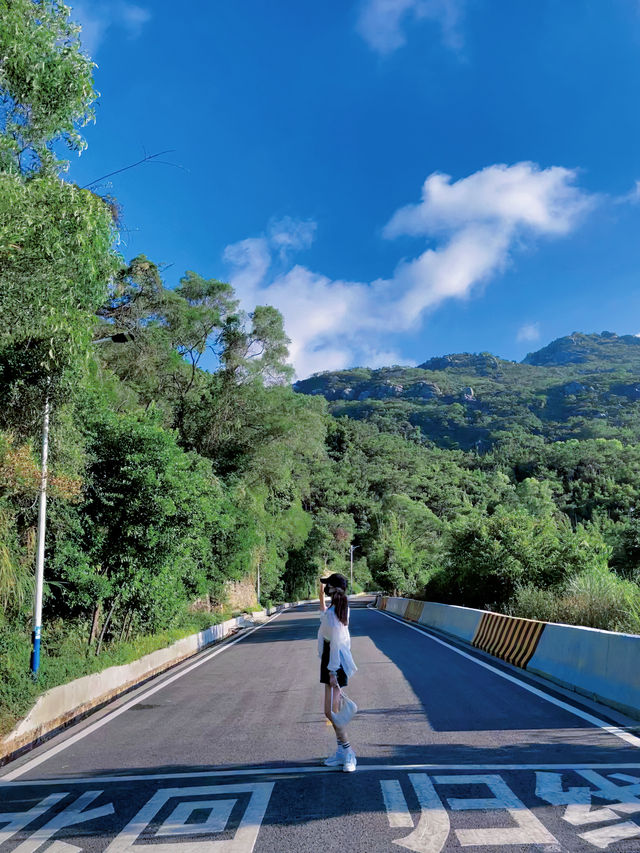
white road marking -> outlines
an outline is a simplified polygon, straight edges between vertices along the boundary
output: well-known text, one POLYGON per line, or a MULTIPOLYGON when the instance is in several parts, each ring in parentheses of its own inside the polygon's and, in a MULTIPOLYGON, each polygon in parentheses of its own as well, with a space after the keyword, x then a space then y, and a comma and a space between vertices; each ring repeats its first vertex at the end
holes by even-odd
POLYGON ((638 785, 638 792, 640 792, 640 778, 633 776, 625 774, 615 773, 617 774, 611 774, 609 778, 616 779, 622 781, 627 781, 638 785))
POLYGON ((409 777, 418 798, 421 808, 421 815, 418 825, 412 833, 404 838, 394 840, 394 844, 404 847, 417 853, 440 853, 447 841, 450 831, 450 824, 449 817, 429 777, 425 774, 410 774, 409 777))
POLYGON ((179 803, 157 832, 154 837, 170 837, 218 833, 224 831, 237 800, 230 800, 188 801, 179 803), (186 823, 192 814, 199 810, 205 810, 209 812, 205 820, 197 823, 186 823))
POLYGON ((46 853, 82 853, 82 848, 57 839, 48 847, 46 853))
POLYGON ((23 812, 9 813, 0 813, 0 824, 6 823, 7 825, 0 832, 0 845, 11 838, 15 834, 37 818, 41 816, 53 806, 68 796, 68 792, 60 792, 49 795, 39 803, 27 811, 23 812))
POLYGON ((616 842, 640 836, 640 825, 629 821, 622 823, 581 833, 579 837, 587 841, 597 847, 603 849, 616 842))
POLYGON ((608 779, 594 769, 584 769, 577 772, 597 787, 597 789, 573 787, 563 790, 562 785, 562 774, 537 772, 536 795, 554 805, 568 804, 563 819, 574 826, 594 823, 609 822, 608 826, 580 833, 579 837, 594 845, 603 849, 618 841, 640 836, 640 826, 630 821, 619 822, 612 825, 610 821, 619 821, 619 813, 627 814, 640 811, 640 802, 635 794, 640 793, 640 780, 636 777, 618 773, 613 775, 608 779), (591 808, 593 796, 610 801, 610 807, 591 808), (619 786, 610 780, 614 778, 621 781, 630 781, 631 784, 619 786))
POLYGON ((596 771, 591 769, 578 771, 583 777, 598 787, 598 790, 592 792, 592 795, 596 795, 604 799, 614 801, 611 807, 616 811, 626 813, 635 813, 640 812, 640 800, 636 795, 638 792, 638 785, 634 784, 623 786, 617 785, 596 771))
MULTIPOLYGON (((232 777, 279 776, 325 773, 335 773, 335 769, 319 766, 302 765, 297 767, 292 766, 235 770, 220 770, 154 774, 93 775, 70 777, 57 777, 11 782, 0 781, 0 787, 14 788, 18 787, 63 785, 67 786, 76 785, 135 782, 143 782, 172 779, 171 780, 232 777)), ((529 771, 544 770, 549 771, 626 769, 640 770, 640 763, 617 762, 597 764, 582 763, 554 764, 365 764, 358 763, 358 773, 366 772, 419 771, 425 772, 440 771, 463 771, 467 772, 504 771, 529 771)))
POLYGON ((557 840, 513 792, 499 775, 482 775, 436 776, 435 782, 442 785, 463 785, 482 784, 488 786, 494 796, 490 798, 447 798, 448 805, 453 810, 506 810, 517 826, 509 828, 456 829, 455 833, 461 846, 496 846, 544 844, 549 845, 558 845, 557 840))
POLYGON ((84 809, 97 799, 104 792, 99 791, 87 791, 82 794, 62 811, 55 815, 45 824, 33 832, 28 838, 15 848, 14 853, 34 853, 52 837, 58 830, 107 816, 115 813, 114 807, 111 803, 86 811, 84 809))
POLYGON ((443 646, 455 653, 471 661, 477 665, 572 714, 617 737, 635 747, 640 747, 640 737, 632 734, 617 726, 613 726, 601 719, 587 712, 573 706, 495 667, 443 640, 425 632, 410 624, 392 616, 386 612, 375 609, 375 612, 387 617, 409 629, 415 631, 425 638, 443 646))
MULTIPOLYGON (((242 785, 202 786, 183 788, 159 789, 138 812, 106 849, 104 853, 140 853, 140 848, 147 846, 152 853, 252 853, 275 783, 255 783, 242 785), (139 839, 164 805, 172 799, 210 795, 250 793, 250 799, 232 839, 189 841, 184 842, 154 843, 151 838, 146 846, 139 839)), ((230 800, 218 800, 225 803, 230 800)), ((235 802, 236 796, 230 802, 235 802)))
POLYGON ((562 785, 562 773, 536 772, 536 796, 553 805, 566 805, 567 807, 563 816, 564 820, 575 826, 607 821, 618 820, 619 816, 608 807, 592 808, 592 790, 584 787, 571 787, 564 791, 562 785))
POLYGON ((380 784, 389 824, 390 828, 405 827, 409 827, 413 828, 414 824, 405 798, 399 781, 395 779, 389 780, 381 780, 380 784))
POLYGON ((18 778, 94 732, 128 710, 205 663, 271 622, 285 611, 280 611, 263 623, 253 628, 201 658, 194 663, 128 702, 77 733, 10 772, 0 777, 1 781, 10 781, 18 778))

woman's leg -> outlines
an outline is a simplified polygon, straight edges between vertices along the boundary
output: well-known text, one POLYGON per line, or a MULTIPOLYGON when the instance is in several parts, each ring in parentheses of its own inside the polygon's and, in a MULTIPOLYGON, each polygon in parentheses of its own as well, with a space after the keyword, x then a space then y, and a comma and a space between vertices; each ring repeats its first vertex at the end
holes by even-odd
MULTIPOLYGON (((333 727, 339 744, 348 744, 348 741, 345 728, 336 726, 332 718, 331 712, 332 708, 332 690, 330 685, 325 685, 325 694, 324 711, 325 715, 333 727)), ((339 707, 339 689, 333 689, 333 710, 337 711, 339 707)))

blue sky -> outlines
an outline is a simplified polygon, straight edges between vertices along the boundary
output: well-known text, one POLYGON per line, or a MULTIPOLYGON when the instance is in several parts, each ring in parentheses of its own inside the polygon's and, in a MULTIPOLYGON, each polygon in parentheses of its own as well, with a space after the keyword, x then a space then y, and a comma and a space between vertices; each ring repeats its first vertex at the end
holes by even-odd
POLYGON ((147 153, 170 149, 169 165, 145 165, 103 182, 97 189, 114 194, 125 211, 122 250, 127 258, 142 252, 166 267, 166 281, 173 287, 186 269, 233 282, 247 311, 257 304, 274 304, 283 312, 298 375, 350 366, 418 363, 436 354, 487 350, 513 360, 572 330, 640 333, 640 190, 640 4, 635 0, 329 0, 314 4, 290 0, 195 0, 179 5, 162 0, 82 0, 73 5, 73 16, 82 23, 84 44, 97 63, 96 82, 100 95, 96 125, 87 129, 88 150, 71 164, 71 177, 82 185, 147 153))

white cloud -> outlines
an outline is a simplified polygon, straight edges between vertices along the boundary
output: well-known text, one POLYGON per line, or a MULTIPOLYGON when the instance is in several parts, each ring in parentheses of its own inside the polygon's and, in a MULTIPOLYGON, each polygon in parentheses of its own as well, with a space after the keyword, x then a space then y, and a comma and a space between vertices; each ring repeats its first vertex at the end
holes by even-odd
POLYGON ((573 185, 576 175, 574 171, 559 167, 543 169, 531 162, 523 162, 510 166, 502 164, 490 166, 452 184, 450 176, 438 173, 429 176, 423 186, 421 203, 405 206, 395 213, 385 229, 385 236, 392 237, 403 235, 426 235, 432 233, 445 233, 470 224, 499 225, 507 229, 521 225, 542 233, 564 233, 572 227, 576 216, 585 206, 585 196, 573 185))
POLYGON ((410 20, 432 20, 440 26, 444 43, 453 50, 458 51, 462 48, 462 37, 460 31, 460 22, 463 0, 363 0, 357 24, 357 30, 372 49, 383 55, 389 54, 406 43, 405 26, 410 20))
POLYGON ((640 203, 640 180, 636 180, 632 189, 627 193, 614 199, 618 203, 625 203, 636 204, 640 203))
POLYGON ((91 56, 95 56, 108 34, 113 31, 130 39, 135 39, 141 34, 142 30, 151 18, 151 13, 147 8, 125 0, 78 0, 73 4, 71 16, 82 28, 80 37, 83 47, 91 56))
POLYGON ((478 285, 500 272, 510 261, 513 249, 536 238, 562 236, 574 229, 594 198, 575 186, 576 172, 556 166, 545 170, 532 163, 520 163, 512 166, 494 165, 455 182, 448 176, 433 173, 425 182, 420 202, 397 210, 383 231, 385 238, 409 236, 433 243, 414 258, 402 260, 390 278, 380 278, 370 283, 335 280, 300 265, 275 264, 285 246, 287 251, 308 246, 315 230, 312 224, 283 219, 264 236, 243 240, 226 248, 224 257, 231 267, 230 279, 245 307, 250 310, 255 304, 272 304, 283 313, 291 345, 291 359, 300 377, 316 371, 365 364, 399 362, 402 358, 388 348, 388 336, 416 329, 427 311, 434 311, 444 300, 468 298, 478 285))
POLYGON ((278 220, 274 220, 270 223, 269 236, 273 245, 278 248, 281 259, 285 260, 290 252, 306 249, 311 246, 315 238, 317 224, 310 220, 302 221, 293 219, 288 216, 278 220))
POLYGON ((528 323, 521 326, 517 334, 517 342, 533 342, 539 340, 540 336, 540 327, 539 323, 528 323))

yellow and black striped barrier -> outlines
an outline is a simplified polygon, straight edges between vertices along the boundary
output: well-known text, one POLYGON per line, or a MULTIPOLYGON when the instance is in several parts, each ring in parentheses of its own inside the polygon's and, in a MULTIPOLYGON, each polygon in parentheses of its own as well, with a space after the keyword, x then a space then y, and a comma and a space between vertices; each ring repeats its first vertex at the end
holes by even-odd
POLYGON ((535 651, 546 624, 545 622, 509 616, 497 613, 485 612, 481 618, 472 641, 472 645, 521 668, 525 669, 535 651))
POLYGON ((404 618, 409 621, 418 621, 423 609, 424 602, 422 601, 411 599, 408 604, 404 616, 404 618))

